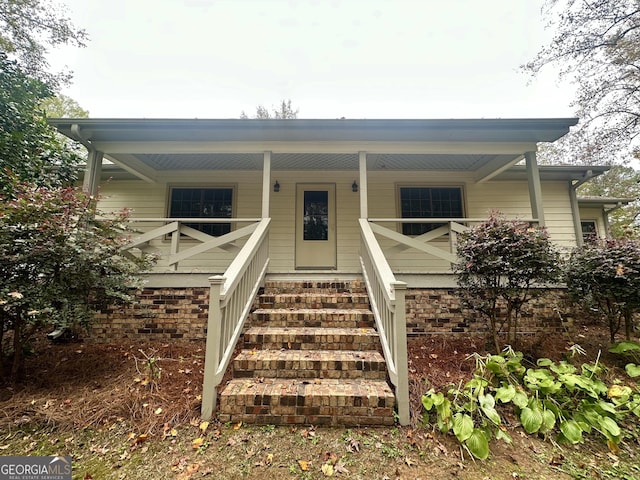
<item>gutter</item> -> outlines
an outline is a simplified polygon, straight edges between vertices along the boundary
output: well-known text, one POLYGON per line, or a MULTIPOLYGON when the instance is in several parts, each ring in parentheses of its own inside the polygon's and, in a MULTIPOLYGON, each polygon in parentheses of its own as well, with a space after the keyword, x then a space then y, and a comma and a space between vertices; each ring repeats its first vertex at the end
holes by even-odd
POLYGON ((96 196, 98 192, 98 186, 101 172, 103 153, 96 150, 89 140, 83 136, 77 123, 73 123, 70 128, 75 140, 79 141, 88 151, 87 163, 85 169, 82 190, 92 196, 96 196))
POLYGON ((77 123, 71 124, 70 130, 73 135, 75 140, 80 142, 84 146, 85 146, 90 153, 96 150, 89 141, 88 139, 83 136, 77 123))

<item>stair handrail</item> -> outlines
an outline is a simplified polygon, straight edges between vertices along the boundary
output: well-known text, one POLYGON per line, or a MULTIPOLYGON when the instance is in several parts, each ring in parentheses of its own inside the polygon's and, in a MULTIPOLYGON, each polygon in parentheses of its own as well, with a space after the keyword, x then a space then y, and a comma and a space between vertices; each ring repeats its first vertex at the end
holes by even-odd
POLYGON ((209 277, 210 287, 209 310, 208 315, 201 413, 202 420, 209 420, 215 411, 217 398, 217 388, 231 359, 234 350, 259 289, 263 283, 269 262, 269 252, 268 237, 270 218, 264 218, 258 224, 255 230, 223 275, 209 277))
POLYGON ((401 425, 408 425, 410 421, 407 349, 405 296, 407 284, 396 279, 388 263, 368 221, 364 219, 359 219, 361 235, 361 241, 360 262, 372 310, 375 320, 389 374, 390 379, 395 387, 395 392, 398 409, 398 420, 401 425))

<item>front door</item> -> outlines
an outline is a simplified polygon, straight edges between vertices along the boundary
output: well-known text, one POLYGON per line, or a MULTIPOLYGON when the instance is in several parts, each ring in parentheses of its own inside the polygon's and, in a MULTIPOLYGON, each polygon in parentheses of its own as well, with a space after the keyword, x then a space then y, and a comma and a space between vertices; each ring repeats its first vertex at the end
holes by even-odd
POLYGON ((296 192, 296 226, 295 263, 296 269, 335 269, 337 260, 336 240, 335 197, 335 184, 298 184, 296 192))

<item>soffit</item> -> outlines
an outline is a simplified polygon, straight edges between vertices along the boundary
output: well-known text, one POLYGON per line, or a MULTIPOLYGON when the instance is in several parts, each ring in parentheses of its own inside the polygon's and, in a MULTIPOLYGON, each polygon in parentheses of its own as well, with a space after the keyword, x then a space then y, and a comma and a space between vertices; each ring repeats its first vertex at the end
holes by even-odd
MULTIPOLYGON (((475 171, 493 161, 507 162, 513 159, 514 155, 464 154, 367 154, 367 167, 369 171, 388 170, 412 170, 457 171, 475 171)), ((143 164, 153 170, 160 171, 230 170, 263 170, 263 154, 253 154, 224 153, 226 154, 137 154, 133 156, 143 164)), ((271 158, 271 169, 275 171, 291 170, 359 170, 358 154, 274 153, 271 158)))

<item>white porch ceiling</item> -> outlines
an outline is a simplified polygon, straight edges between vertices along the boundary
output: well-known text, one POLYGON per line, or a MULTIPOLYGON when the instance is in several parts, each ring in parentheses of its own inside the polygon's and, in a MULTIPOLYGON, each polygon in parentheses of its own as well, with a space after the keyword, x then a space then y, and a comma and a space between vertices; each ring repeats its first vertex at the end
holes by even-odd
MULTIPOLYGON (((367 154, 367 169, 372 170, 422 170, 453 171, 477 171, 491 162, 507 163, 516 157, 513 155, 468 154, 367 154)), ((263 166, 263 155, 252 153, 218 153, 214 154, 134 154, 133 157, 150 169, 158 171, 187 170, 261 170, 263 166)), ((275 171, 296 170, 358 170, 358 154, 282 153, 273 153, 271 169, 275 171)), ((116 161, 118 155, 112 155, 116 161)))

